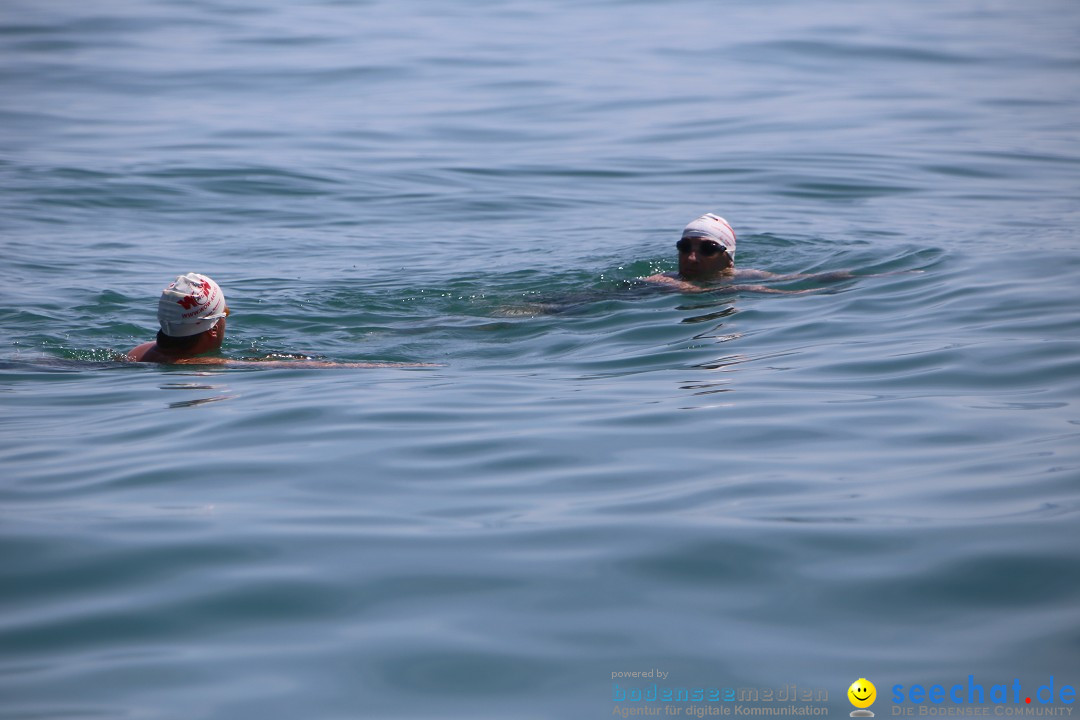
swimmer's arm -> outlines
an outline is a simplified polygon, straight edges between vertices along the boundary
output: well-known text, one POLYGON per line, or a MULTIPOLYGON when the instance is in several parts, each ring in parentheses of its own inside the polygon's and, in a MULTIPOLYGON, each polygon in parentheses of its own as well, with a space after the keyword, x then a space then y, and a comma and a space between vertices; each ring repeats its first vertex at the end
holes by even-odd
POLYGON ((226 365, 230 367, 259 367, 288 368, 401 368, 438 367, 441 365, 425 363, 398 363, 340 362, 316 360, 260 360, 254 359, 240 360, 218 357, 196 357, 179 359, 172 364, 193 365, 226 365))
POLYGON ((220 365, 231 364, 227 358, 215 357, 194 357, 190 358, 179 358, 168 364, 185 365, 220 365))
POLYGON ((230 365, 245 365, 263 367, 269 366, 279 368, 411 368, 443 367, 443 365, 431 363, 399 363, 385 362, 381 363, 365 362, 303 361, 259 361, 255 362, 231 362, 230 365))
POLYGON ((711 288, 705 288, 689 282, 667 274, 656 274, 651 276, 640 278, 641 281, 648 282, 657 285, 667 286, 685 292, 705 292, 711 288))
MULTIPOLYGON (((789 290, 774 288, 763 285, 724 285, 717 287, 700 286, 681 279, 664 274, 660 274, 642 278, 640 280, 660 285, 664 285, 683 292, 702 293, 709 292, 713 293, 728 292, 751 292, 771 294, 802 294, 813 292, 813 289, 789 290)), ((765 274, 773 276, 770 272, 765 274)), ((753 272, 763 272, 761 271, 749 271, 753 272)))
POLYGON ((809 279, 824 282, 837 281, 857 277, 849 271, 837 271, 815 274, 796 273, 792 274, 781 274, 752 269, 736 270, 734 278, 740 280, 759 279, 776 280, 781 281, 803 279, 809 279))
POLYGON ((313 359, 275 359, 271 357, 264 359, 253 357, 241 359, 234 359, 230 357, 201 357, 181 357, 167 364, 172 365, 226 365, 230 367, 294 367, 298 368, 327 367, 444 367, 434 363, 337 363, 333 361, 313 361, 313 359))
POLYGON ((803 294, 815 292, 815 288, 796 290, 789 290, 769 287, 762 285, 726 285, 713 291, 734 292, 750 292, 772 294, 803 294))
MULTIPOLYGON (((739 292, 754 292, 774 294, 800 294, 810 290, 787 290, 772 288, 762 285, 736 285, 702 286, 665 274, 659 274, 640 279, 643 281, 665 286, 684 292, 698 293, 739 292)), ((772 276, 771 273, 764 274, 772 276)))
POLYGON ((834 282, 863 277, 878 277, 907 274, 916 274, 926 272, 922 270, 903 270, 879 273, 871 273, 857 274, 849 270, 832 271, 823 273, 809 273, 779 274, 757 270, 749 269, 736 271, 734 278, 739 280, 748 279, 764 279, 782 281, 807 279, 825 283, 834 282))

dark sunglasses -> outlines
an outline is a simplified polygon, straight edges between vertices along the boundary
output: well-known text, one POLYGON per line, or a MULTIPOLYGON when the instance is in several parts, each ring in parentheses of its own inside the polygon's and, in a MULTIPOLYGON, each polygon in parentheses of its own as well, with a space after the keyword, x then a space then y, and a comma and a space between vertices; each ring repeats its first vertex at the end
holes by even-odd
MULTIPOLYGON (((718 243, 711 241, 702 241, 697 249, 697 253, 702 256, 709 257, 725 251, 726 249, 718 243)), ((677 251, 682 254, 689 254, 693 249, 693 245, 690 240, 685 238, 679 240, 676 244, 677 251)))

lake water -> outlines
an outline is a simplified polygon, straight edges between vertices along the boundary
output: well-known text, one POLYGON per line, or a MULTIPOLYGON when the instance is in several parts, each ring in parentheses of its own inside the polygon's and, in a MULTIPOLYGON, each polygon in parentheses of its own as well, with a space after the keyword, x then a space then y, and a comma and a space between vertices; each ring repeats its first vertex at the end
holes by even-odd
POLYGON ((75 2, 16 0, 0 9, 0 329, 0 718, 602 718, 627 710, 723 712, 735 702, 649 700, 649 687, 824 690, 803 707, 846 718, 850 683, 864 677, 877 684, 876 715, 978 708, 914 702, 911 686, 1019 683, 1036 702, 980 706, 993 711, 1074 710, 1061 688, 1080 685, 1080 8, 1072 0, 862 2, 557 0, 461 2, 171 0, 75 2), (160 288, 189 270, 221 282, 232 312, 223 353, 233 359, 279 353, 346 361, 433 363, 434 367, 355 369, 157 367, 114 362, 114 356, 152 337, 160 288), (853 280, 777 284, 809 294, 651 292, 634 278, 675 268, 674 243, 683 224, 709 210, 727 216, 739 234, 738 267, 804 273, 852 270, 853 280), (1052 703, 1033 694, 1054 682, 1052 703))

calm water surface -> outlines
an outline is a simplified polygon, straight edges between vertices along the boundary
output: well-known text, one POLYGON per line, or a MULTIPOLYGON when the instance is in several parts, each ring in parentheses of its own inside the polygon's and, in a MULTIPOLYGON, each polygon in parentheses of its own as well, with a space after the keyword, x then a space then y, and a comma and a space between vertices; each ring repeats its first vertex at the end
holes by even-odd
MULTIPOLYGON (((878 685, 877 716, 896 712, 891 687, 966 682, 1080 685, 1080 242, 1080 6, 1066 0, 873 3, 542 1, 527 2, 15 2, 0 9, 0 329, 0 718, 597 718, 621 707, 612 673, 661 669, 672 687, 819 688, 830 717, 847 717, 846 687, 862 676, 878 685), (336 360, 434 363, 434 367, 346 370, 159 367, 118 364, 113 357, 152 336, 160 288, 185 271, 207 272, 223 285, 232 311, 224 354, 237 358, 283 353, 336 360), (678 229, 707 210, 724 214, 739 232, 738 265, 780 272, 853 271, 853 280, 777 284, 809 294, 655 292, 634 278, 674 268, 678 229)), ((725 703, 682 703, 683 715, 725 703)))

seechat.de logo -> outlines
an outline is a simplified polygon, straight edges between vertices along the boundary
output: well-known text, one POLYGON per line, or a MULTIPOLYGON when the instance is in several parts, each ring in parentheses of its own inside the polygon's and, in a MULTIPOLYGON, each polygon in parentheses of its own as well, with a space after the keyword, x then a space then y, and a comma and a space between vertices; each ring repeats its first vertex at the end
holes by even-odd
POLYGON ((968 675, 967 682, 945 683, 935 683, 930 685, 914 684, 907 686, 900 684, 892 686, 892 700, 893 704, 909 703, 913 705, 933 704, 958 705, 1021 705, 1025 706, 1054 704, 1071 705, 1076 702, 1077 690, 1073 685, 1056 682, 1054 676, 1050 676, 1047 683, 1038 686, 1034 692, 1024 686, 1019 678, 1013 678, 1011 683, 1001 682, 987 684, 977 681, 975 675, 968 675))

